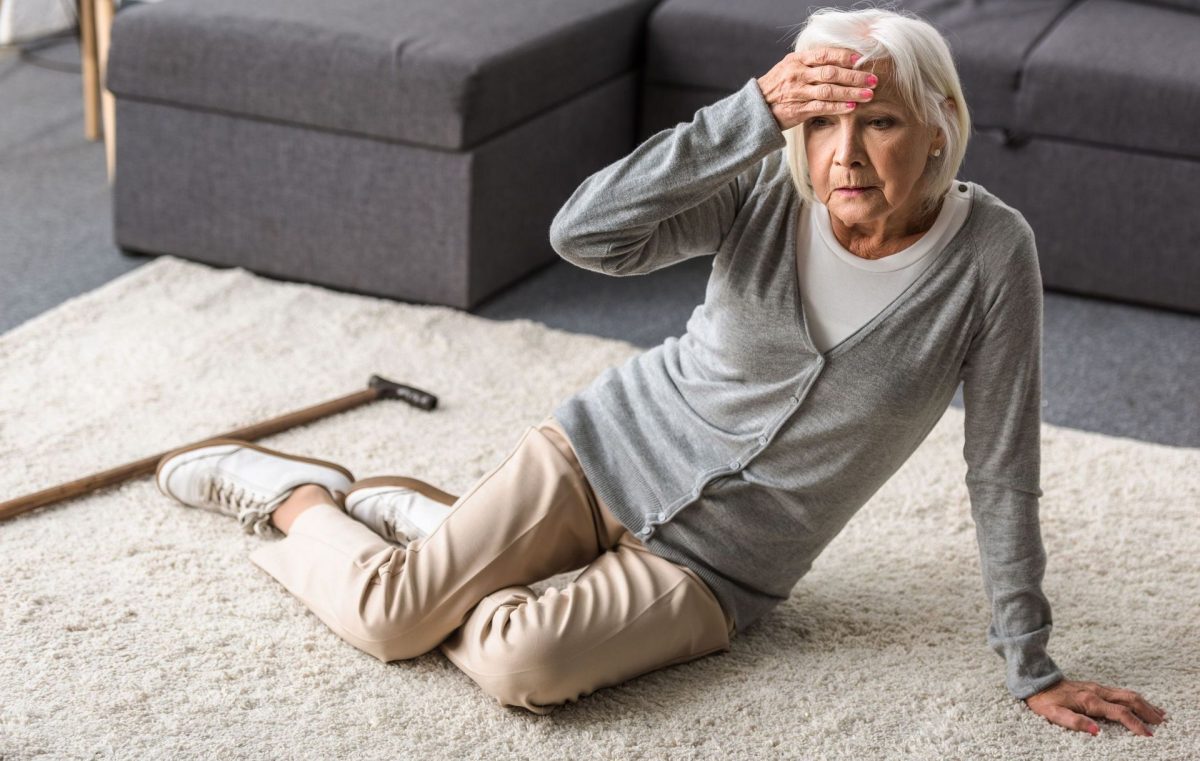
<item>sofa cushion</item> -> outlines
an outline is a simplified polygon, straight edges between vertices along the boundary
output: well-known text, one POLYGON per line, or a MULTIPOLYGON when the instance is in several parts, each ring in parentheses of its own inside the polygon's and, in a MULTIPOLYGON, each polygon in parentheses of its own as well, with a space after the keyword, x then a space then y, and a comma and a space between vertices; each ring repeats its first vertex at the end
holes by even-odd
POLYGON ((1019 129, 1033 135, 1060 137, 1119 147, 1157 151, 1196 158, 1200 156, 1200 147, 1195 136, 1200 104, 1200 14, 1173 7, 1122 0, 1084 0, 1067 14, 1036 47, 1027 62, 1019 97, 1019 129))
POLYGON ((1173 7, 1198 13, 1200 13, 1200 0, 1151 0, 1163 5, 1168 5, 1173 7))
MULTIPOLYGON (((789 0, 665 0, 651 14, 647 37, 647 81, 653 84, 705 88, 732 93, 750 76, 762 76, 788 52, 806 17, 806 6, 789 0)), ((972 117, 981 126, 1008 126, 1015 118, 1015 91, 1025 54, 1074 0, 907 0, 898 6, 928 21, 945 36, 952 51, 972 117)), ((861 2, 827 2, 822 5, 850 9, 861 2)))
POLYGON ((166 102, 450 149, 463 149, 630 70, 637 66, 643 25, 656 0, 506 0, 501 11, 492 0, 254 0, 175 0, 125 8, 114 19, 106 84, 117 97, 166 102))

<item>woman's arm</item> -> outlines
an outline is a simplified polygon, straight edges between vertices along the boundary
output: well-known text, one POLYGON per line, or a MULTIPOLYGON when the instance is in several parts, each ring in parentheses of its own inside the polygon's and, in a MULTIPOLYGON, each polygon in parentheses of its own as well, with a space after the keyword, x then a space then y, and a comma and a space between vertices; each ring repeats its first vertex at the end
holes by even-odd
POLYGON ((1016 698, 1025 698, 1064 678, 1045 648, 1052 628, 1051 608, 1041 588, 1046 559, 1039 526, 1042 326, 1042 283, 1032 232, 1023 224, 1010 260, 994 264, 981 261, 982 268, 999 265, 999 271, 984 278, 978 296, 983 302, 983 314, 962 369, 965 422, 964 457, 968 465, 966 479, 980 553, 984 589, 991 606, 992 618, 987 634, 988 644, 1006 660, 1008 688, 1016 698))
POLYGON ((552 246, 563 258, 583 268, 619 276, 644 274, 695 256, 716 253, 757 177, 754 169, 767 156, 787 143, 755 79, 748 80, 738 91, 697 111, 692 121, 652 135, 627 156, 588 177, 567 200, 554 219, 549 232, 552 246))
POLYGON ((968 464, 967 482, 978 539, 985 592, 992 606, 992 620, 987 633, 988 644, 1006 659, 1008 689, 1034 712, 1063 727, 1097 735, 1099 728, 1090 717, 1118 720, 1132 732, 1146 736, 1152 734, 1143 722, 1157 724, 1167 719, 1165 713, 1136 692, 1085 681, 1066 680, 1045 649, 1052 627, 1051 608, 1041 588, 1046 559, 1039 526, 1042 332, 1043 292, 1033 233, 1022 218, 1015 253, 993 280, 998 286, 982 296, 987 303, 979 330, 972 340, 963 369, 965 420, 964 456, 968 464))
MULTIPOLYGON (((874 75, 852 68, 858 55, 850 49, 825 47, 788 54, 761 78, 748 80, 737 92, 697 111, 692 121, 652 135, 629 155, 587 178, 565 203, 551 224, 550 236, 553 247, 563 258, 585 268, 614 275, 644 274, 694 256, 716 253, 755 184, 762 180, 763 159, 788 145, 782 133, 810 116, 843 112, 870 98, 874 75)), ((775 170, 786 165, 781 156, 775 170)))

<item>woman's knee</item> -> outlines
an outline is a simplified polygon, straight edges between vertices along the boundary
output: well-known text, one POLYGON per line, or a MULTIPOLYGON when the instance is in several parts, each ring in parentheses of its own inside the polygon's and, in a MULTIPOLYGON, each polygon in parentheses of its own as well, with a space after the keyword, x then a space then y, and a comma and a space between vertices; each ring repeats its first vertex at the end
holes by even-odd
POLYGON ((455 663, 486 693, 492 696, 502 705, 524 708, 537 714, 547 714, 557 705, 579 696, 580 692, 573 683, 575 674, 551 653, 539 651, 535 640, 529 640, 508 650, 505 657, 475 659, 455 663))
MULTIPOLYGON (((335 604, 336 629, 343 639, 383 662, 411 659, 434 649, 445 633, 437 634, 430 631, 422 611, 414 609, 390 583, 388 565, 384 564, 371 575, 360 577, 354 587, 345 589, 335 604)), ((395 552, 402 556, 402 549, 395 552)))
POLYGON ((338 632, 344 640, 384 663, 415 658, 437 647, 437 642, 425 636, 418 630, 411 629, 406 624, 403 628, 396 622, 382 622, 361 618, 341 619, 342 630, 338 632))
POLYGON ((412 641, 401 632, 401 622, 375 615, 367 615, 368 611, 350 609, 350 606, 343 606, 337 617, 338 633, 342 638, 357 648, 385 663, 392 661, 409 659, 421 654, 413 651, 412 641))
MULTIPOLYGON (((548 713, 550 704, 563 702, 569 696, 575 676, 570 666, 572 657, 570 645, 540 618, 535 595, 528 587, 514 586, 494 593, 483 600, 466 623, 443 642, 441 648, 448 658, 483 689, 504 705, 519 706, 538 713, 548 713)), ((554 597, 560 592, 553 588, 546 593, 554 597)))

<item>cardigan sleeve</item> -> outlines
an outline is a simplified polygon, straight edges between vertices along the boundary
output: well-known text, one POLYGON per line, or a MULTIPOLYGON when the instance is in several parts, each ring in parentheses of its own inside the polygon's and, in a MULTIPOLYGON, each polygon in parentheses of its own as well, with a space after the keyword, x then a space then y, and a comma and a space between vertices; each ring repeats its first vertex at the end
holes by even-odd
POLYGON ((752 173, 738 177, 787 144, 756 79, 749 79, 738 91, 697 111, 692 120, 652 135, 625 157, 588 177, 572 194, 558 212, 550 227, 550 242, 561 257, 581 267, 615 276, 645 274, 695 256, 716 253, 748 194, 752 173))
POLYGON ((991 621, 986 634, 988 645, 1006 660, 1006 687, 1017 698, 1026 698, 1064 678, 1046 650, 1052 627, 1051 607, 1041 588, 1046 559, 1039 525, 1040 471, 1041 384, 1043 294, 1041 277, 1032 230, 1019 218, 1021 233, 1012 257, 1000 264, 993 283, 983 287, 984 315, 972 340, 962 370, 965 423, 966 481, 981 559, 984 590, 991 607, 991 621))

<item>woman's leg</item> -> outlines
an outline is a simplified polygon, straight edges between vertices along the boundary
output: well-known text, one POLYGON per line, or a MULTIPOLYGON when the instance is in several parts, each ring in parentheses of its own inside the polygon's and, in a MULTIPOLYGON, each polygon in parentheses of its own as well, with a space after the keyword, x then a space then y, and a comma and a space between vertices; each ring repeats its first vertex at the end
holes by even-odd
POLYGON ((305 484, 295 489, 291 495, 272 512, 270 519, 271 524, 285 534, 290 533, 291 526, 297 516, 303 512, 319 504, 336 504, 330 492, 323 487, 315 484, 305 484))
POLYGON ((585 565, 610 546, 592 492, 573 457, 568 459, 549 419, 527 429, 510 454, 457 501, 446 520, 426 538, 412 541, 407 548, 394 546, 332 504, 318 504, 297 512, 285 538, 253 551, 251 560, 281 583, 342 638, 383 661, 407 659, 430 651, 461 625, 481 599, 501 588, 526 584, 585 565))
MULTIPOLYGON (((602 687, 618 684, 651 671, 729 649, 734 620, 724 612, 712 591, 693 571, 655 555, 616 519, 589 487, 603 544, 608 548, 563 590, 551 588, 539 596, 525 585, 515 585, 490 593, 471 613, 465 624, 440 645, 441 651, 502 705, 518 706, 539 714, 548 714, 559 704, 576 701, 602 687)), ((552 418, 541 427, 583 481, 584 475, 564 430, 552 418)))
POLYGON ((549 714, 558 704, 573 702, 602 687, 618 684, 651 671, 729 649, 733 620, 725 614, 710 589, 693 572, 649 552, 633 534, 624 530, 615 548, 604 553, 562 591, 552 587, 539 597, 527 586, 513 586, 489 594, 471 614, 465 625, 440 645, 444 654, 501 704, 521 707, 538 714, 549 714))

